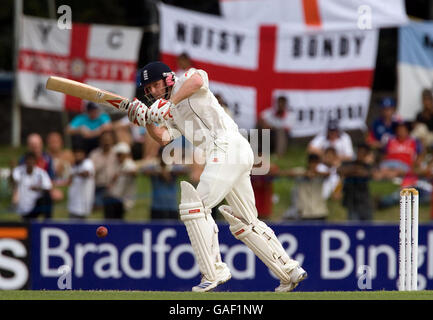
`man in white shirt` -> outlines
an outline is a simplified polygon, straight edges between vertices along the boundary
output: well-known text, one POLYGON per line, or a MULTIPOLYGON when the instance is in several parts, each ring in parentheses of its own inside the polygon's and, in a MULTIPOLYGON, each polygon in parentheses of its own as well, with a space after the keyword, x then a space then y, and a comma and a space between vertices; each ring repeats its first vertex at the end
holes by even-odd
POLYGON ((90 159, 86 157, 86 150, 80 146, 74 146, 74 150, 73 150, 75 162, 71 169, 71 174, 69 182, 68 197, 67 207, 70 219, 84 219, 90 215, 93 207, 95 190, 95 171, 93 163, 90 159))
POLYGON ((12 175, 14 186, 14 190, 13 203, 16 207, 16 211, 26 220, 36 218, 41 214, 45 214, 45 218, 49 218, 48 212, 46 206, 44 192, 49 192, 52 188, 52 182, 46 171, 36 166, 37 155, 29 151, 24 157, 24 164, 23 164, 13 169, 12 175))
POLYGON ((341 130, 340 129, 338 124, 338 120, 330 119, 327 125, 327 129, 326 133, 321 133, 315 136, 308 146, 308 153, 314 153, 322 156, 325 150, 329 147, 333 147, 336 151, 340 161, 349 161, 353 160, 354 156, 354 152, 353 148, 352 141, 349 135, 341 130))
POLYGON ((263 111, 260 115, 259 122, 259 126, 262 128, 266 128, 271 130, 271 151, 276 153, 278 155, 282 155, 286 152, 288 144, 289 135, 294 122, 294 119, 292 114, 289 110, 287 97, 283 96, 279 96, 275 107, 271 107, 263 111))
POLYGON ((107 219, 122 219, 126 211, 132 208, 135 202, 136 194, 136 187, 135 182, 137 174, 137 167, 131 156, 131 150, 130 145, 125 142, 118 142, 113 148, 113 150, 116 155, 116 173, 110 182, 106 197, 104 200, 104 217, 107 219))
POLYGON ((191 289, 197 292, 206 292, 231 279, 230 270, 221 258, 218 237, 218 228, 211 214, 211 209, 225 199, 229 205, 220 205, 219 210, 230 225, 230 230, 235 237, 245 243, 272 271, 280 280, 280 284, 275 291, 292 291, 306 276, 306 272, 300 267, 299 262, 290 258, 272 230, 263 222, 259 220, 250 179, 250 174, 254 161, 254 155, 248 142, 239 132, 236 124, 219 104, 209 87, 208 75, 205 71, 192 68, 185 72, 181 77, 177 78, 168 66, 160 62, 152 62, 140 70, 140 87, 144 92, 149 108, 136 99, 131 103, 121 105, 121 109, 128 110, 129 119, 133 122, 146 127, 150 135, 163 146, 182 135, 195 146, 204 151, 206 163, 197 188, 185 181, 181 181, 181 190, 180 217, 186 227, 202 277, 201 283, 191 289))

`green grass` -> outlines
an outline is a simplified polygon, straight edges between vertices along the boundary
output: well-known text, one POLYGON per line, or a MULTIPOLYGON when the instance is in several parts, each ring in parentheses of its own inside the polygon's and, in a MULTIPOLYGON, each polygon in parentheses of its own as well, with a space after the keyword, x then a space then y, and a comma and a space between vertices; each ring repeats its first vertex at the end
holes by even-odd
POLYGON ((396 291, 367 291, 345 292, 340 291, 334 292, 294 292, 286 293, 264 292, 211 292, 205 293, 183 292, 151 291, 70 291, 0 291, 0 300, 433 300, 433 291, 400 292, 396 291))
MULTIPOLYGON (((149 220, 150 212, 150 179, 146 176, 141 175, 137 180, 137 191, 138 197, 134 208, 126 213, 125 219, 129 221, 145 221, 149 220)), ((273 211, 270 221, 280 221, 283 214, 290 205, 290 193, 294 183, 294 179, 284 178, 278 178, 274 180, 273 187, 276 200, 274 204, 273 211)), ((305 145, 297 144, 291 144, 285 156, 278 158, 274 156, 271 160, 283 169, 304 166, 306 158, 305 145)), ((3 184, 0 187, 0 221, 20 221, 20 218, 9 209, 10 198, 10 194, 3 184)), ((347 220, 347 216, 346 209, 341 205, 341 201, 337 199, 330 199, 328 202, 329 213, 328 222, 341 222, 347 220)), ((11 161, 17 160, 24 151, 24 147, 18 148, 13 148, 9 146, 0 146, 0 168, 9 167, 11 161)), ((375 199, 399 189, 399 186, 389 181, 372 181, 370 184, 372 194, 375 199)), ((399 211, 397 205, 390 208, 380 210, 376 209, 374 213, 374 221, 387 222, 396 222, 399 218, 399 211)), ((55 203, 53 218, 59 220, 67 219, 66 200, 55 203)), ((430 221, 430 205, 420 205, 420 223, 430 221)), ((103 220, 103 215, 101 210, 95 210, 89 218, 90 220, 103 220)), ((220 215, 216 219, 223 219, 220 215)))

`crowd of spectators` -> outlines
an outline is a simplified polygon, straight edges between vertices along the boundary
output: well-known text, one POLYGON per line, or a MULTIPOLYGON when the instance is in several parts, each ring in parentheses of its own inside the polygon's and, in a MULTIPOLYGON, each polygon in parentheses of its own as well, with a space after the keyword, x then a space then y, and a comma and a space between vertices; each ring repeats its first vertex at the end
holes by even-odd
MULTIPOLYGON (((63 134, 51 131, 46 137, 45 144, 39 133, 32 133, 27 138, 26 151, 14 167, 11 176, 13 188, 12 201, 15 210, 24 220, 41 216, 48 219, 53 216, 53 205, 60 201, 66 201, 69 219, 86 219, 96 210, 101 210, 106 219, 124 219, 128 211, 134 207, 137 197, 137 177, 144 175, 149 177, 150 187, 150 219, 178 219, 178 178, 182 176, 196 186, 203 168, 202 154, 195 148, 192 164, 184 162, 166 163, 163 159, 164 149, 147 134, 145 128, 134 125, 125 116, 115 121, 97 104, 88 101, 82 113, 72 118, 65 130, 70 146, 65 147, 63 134)), ((419 190, 421 203, 430 203, 432 191, 431 180, 433 176, 433 96, 431 90, 425 89, 422 93, 422 108, 413 122, 403 121, 396 111, 396 100, 390 97, 383 98, 378 105, 380 109, 378 117, 372 121, 363 139, 354 144, 350 135, 342 129, 340 119, 328 118, 323 131, 311 138, 305 148, 306 158, 304 167, 283 169, 270 161, 268 174, 251 176, 258 214, 261 219, 272 219, 274 203, 278 200, 274 192, 275 179, 287 179, 293 182, 290 192, 290 206, 283 211, 282 219, 293 220, 325 220, 329 217, 328 199, 338 200, 346 210, 348 220, 373 220, 375 210, 399 204, 399 191, 377 198, 372 197, 369 187, 370 180, 388 180, 402 187, 415 187, 419 190)), ((274 104, 258 115, 257 129, 270 129, 270 153, 278 159, 284 158, 293 138, 291 132, 295 120, 288 96, 277 96, 274 104)), ((171 143, 171 148, 182 150, 176 160, 185 160, 185 153, 190 153, 192 146, 182 136, 171 143)), ((179 66, 178 75, 193 65, 187 54, 181 54, 178 60, 179 66)), ((221 94, 216 93, 216 97, 226 112, 233 117, 232 111, 221 94)), ((256 152, 259 159, 265 159, 260 148, 256 152)))
MULTIPOLYGON (((432 191, 431 183, 433 163, 433 96, 431 90, 425 89, 422 93, 422 108, 413 122, 403 121, 396 111, 396 101, 391 97, 381 98, 378 104, 380 111, 378 117, 373 119, 363 139, 354 144, 349 134, 342 130, 338 119, 329 118, 325 131, 318 134, 309 141, 306 149, 307 153, 306 166, 302 168, 295 168, 288 170, 273 169, 267 177, 253 178, 253 187, 255 180, 260 180, 259 188, 266 181, 289 178, 294 180, 290 198, 290 206, 283 214, 283 219, 298 220, 326 220, 329 214, 328 199, 338 200, 346 210, 347 220, 364 221, 373 220, 375 209, 381 209, 399 204, 399 190, 379 197, 373 197, 369 188, 370 181, 375 180, 389 181, 401 187, 415 187, 420 191, 420 203, 430 203, 432 191)), ((283 138, 274 134, 283 127, 287 136, 286 140, 290 139, 290 124, 288 112, 290 108, 286 107, 284 113, 281 106, 288 101, 279 97, 276 106, 263 111, 260 118, 259 126, 271 129, 271 152, 277 155, 282 151, 276 146, 285 144, 278 141, 283 138), (271 122, 278 125, 262 125, 271 122), (265 121, 272 118, 280 120, 265 121)), ((259 213, 263 218, 268 216, 269 208, 261 212, 258 205, 259 213)), ((267 199, 272 207, 271 195, 267 194, 267 199)), ((259 199, 265 203, 266 199, 259 199)), ((258 198, 264 198, 263 194, 258 198)))

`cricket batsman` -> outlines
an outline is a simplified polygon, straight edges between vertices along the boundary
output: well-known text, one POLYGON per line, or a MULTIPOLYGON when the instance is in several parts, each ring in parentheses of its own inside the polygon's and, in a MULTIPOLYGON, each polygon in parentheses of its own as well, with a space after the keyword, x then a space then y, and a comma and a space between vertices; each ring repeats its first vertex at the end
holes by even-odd
POLYGON ((180 218, 185 225, 202 277, 201 282, 191 290, 197 292, 206 292, 227 281, 231 278, 230 270, 221 258, 218 237, 218 228, 211 214, 211 209, 225 199, 229 205, 220 205, 219 210, 230 225, 230 230, 234 237, 242 241, 255 253, 280 280, 280 284, 274 291, 287 292, 292 290, 308 276, 296 260, 290 258, 270 227, 258 219, 250 176, 254 160, 253 152, 249 143, 239 132, 236 124, 226 113, 210 90, 208 76, 205 71, 192 68, 178 78, 165 63, 157 61, 148 64, 139 70, 139 88, 143 90, 149 107, 137 99, 120 107, 128 112, 129 121, 146 127, 151 137, 164 146, 182 134, 195 146, 205 151, 206 163, 197 188, 185 181, 181 182, 181 202, 179 206, 180 218))

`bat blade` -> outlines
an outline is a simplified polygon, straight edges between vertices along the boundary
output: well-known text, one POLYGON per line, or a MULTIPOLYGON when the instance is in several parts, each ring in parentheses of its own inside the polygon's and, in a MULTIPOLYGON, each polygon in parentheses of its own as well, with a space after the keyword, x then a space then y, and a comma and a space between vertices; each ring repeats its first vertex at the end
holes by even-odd
POLYGON ((48 90, 56 91, 62 93, 82 99, 90 101, 107 106, 119 108, 119 104, 123 101, 129 102, 129 99, 108 91, 103 90, 96 87, 72 80, 65 78, 54 76, 50 76, 47 81, 46 86, 48 90))

